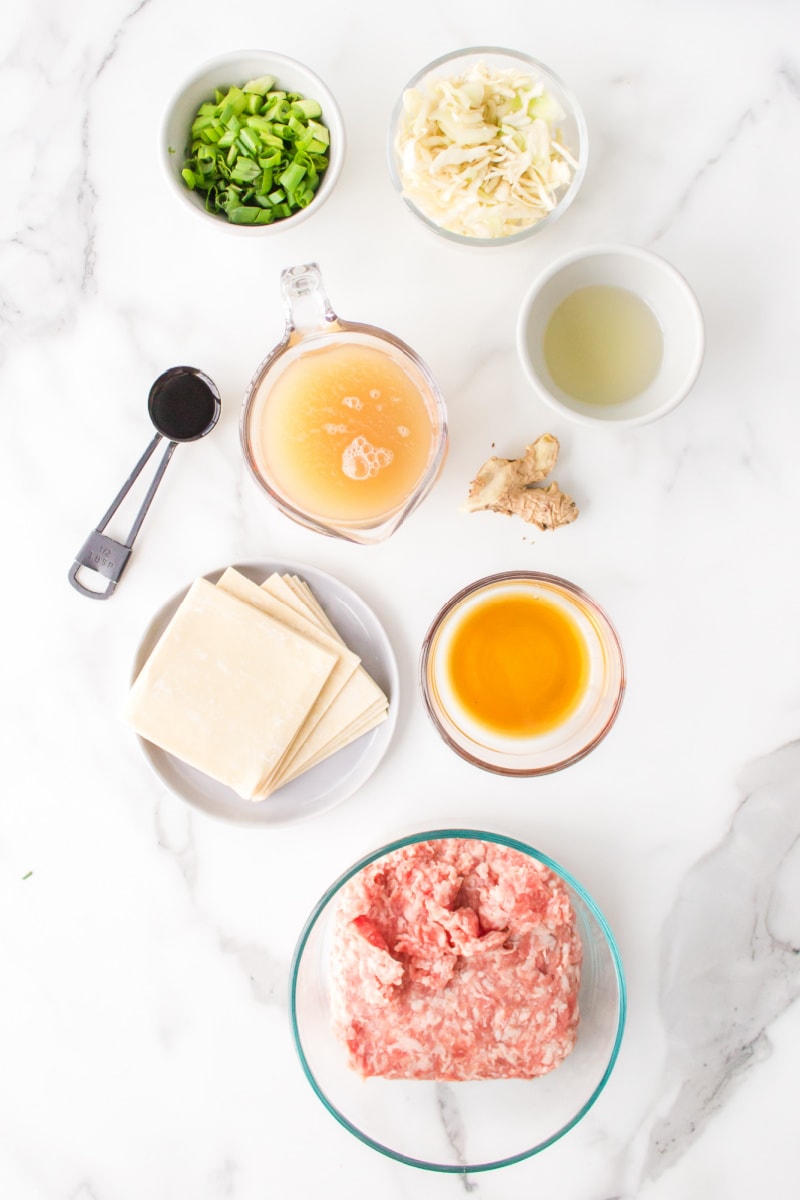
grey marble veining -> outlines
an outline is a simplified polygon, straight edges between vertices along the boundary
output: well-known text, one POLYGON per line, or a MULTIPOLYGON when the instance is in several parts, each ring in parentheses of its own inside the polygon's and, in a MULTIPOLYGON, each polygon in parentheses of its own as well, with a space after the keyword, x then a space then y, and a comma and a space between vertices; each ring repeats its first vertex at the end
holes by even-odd
POLYGON ((769 1027, 800 995, 800 862, 791 856, 800 835, 800 742, 793 742, 749 765, 740 778, 742 795, 726 837, 687 872, 663 931, 661 1008, 669 1050, 663 1088, 667 1095, 678 1091, 668 1111, 656 1120, 649 1141, 645 1173, 655 1178, 667 1171, 700 1135, 737 1086, 770 1054, 769 1027), (780 929, 774 926, 780 909, 780 929))

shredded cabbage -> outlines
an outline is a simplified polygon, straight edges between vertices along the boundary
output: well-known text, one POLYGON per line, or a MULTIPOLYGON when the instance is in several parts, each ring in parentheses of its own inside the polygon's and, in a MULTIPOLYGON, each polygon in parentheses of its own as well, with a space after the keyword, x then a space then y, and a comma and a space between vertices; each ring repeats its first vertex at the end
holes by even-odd
POLYGON ((516 68, 493 71, 480 63, 459 76, 430 81, 425 90, 409 89, 405 91, 395 144, 402 194, 433 222, 451 232, 475 238, 500 238, 535 224, 555 208, 578 164, 559 138, 558 123, 566 116, 557 101, 540 82, 516 68))

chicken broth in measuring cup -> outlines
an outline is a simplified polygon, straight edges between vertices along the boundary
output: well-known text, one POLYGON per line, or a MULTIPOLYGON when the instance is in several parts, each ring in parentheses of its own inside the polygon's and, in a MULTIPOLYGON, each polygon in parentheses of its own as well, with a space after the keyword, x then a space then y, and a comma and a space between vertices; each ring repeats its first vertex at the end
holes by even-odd
POLYGON ((281 493, 298 508, 326 521, 371 522, 401 507, 416 488, 428 468, 436 439, 424 382, 382 350, 358 341, 340 341, 310 349, 293 359, 275 380, 264 381, 256 397, 252 422, 252 449, 258 465, 281 493))
POLYGON ((374 543, 389 536, 429 492, 440 472, 447 452, 447 422, 443 398, 428 368, 410 347, 391 334, 375 326, 344 321, 331 309, 316 263, 284 270, 281 281, 287 317, 284 339, 262 363, 245 396, 240 432, 246 462, 261 489, 290 518, 322 533, 361 543, 374 543))

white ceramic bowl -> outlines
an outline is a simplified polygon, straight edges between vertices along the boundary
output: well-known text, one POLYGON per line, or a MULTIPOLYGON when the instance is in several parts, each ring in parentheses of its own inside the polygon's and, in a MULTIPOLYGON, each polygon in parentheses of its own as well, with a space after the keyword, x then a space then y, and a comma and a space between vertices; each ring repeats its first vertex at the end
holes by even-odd
POLYGON ((446 54, 426 65, 407 82, 396 102, 390 121, 388 137, 388 161, 391 180, 409 210, 429 229, 452 243, 472 247, 496 247, 517 244, 550 225, 564 213, 576 196, 585 174, 588 156, 588 137, 585 119, 577 98, 561 79, 544 64, 526 54, 494 46, 476 46, 446 54), (558 120, 556 127, 558 138, 577 163, 570 180, 558 189, 554 206, 548 213, 502 236, 471 236, 446 227, 436 214, 427 211, 407 193, 402 162, 397 143, 398 132, 404 119, 404 94, 411 89, 425 93, 436 81, 453 79, 481 64, 491 71, 517 70, 537 81, 559 106, 563 115, 558 120))
POLYGON ((555 262, 532 284, 522 304, 517 327, 517 347, 523 370, 539 397, 560 415, 585 424, 619 429, 652 422, 676 408, 694 386, 702 364, 705 343, 703 318, 697 299, 684 277, 666 260, 652 252, 632 246, 602 244, 575 251, 555 262), (599 285, 625 289, 644 301, 653 313, 661 330, 664 345, 660 365, 651 383, 638 394, 619 403, 604 405, 586 403, 565 391, 554 381, 544 354, 545 332, 553 312, 566 298, 579 289, 599 285))
POLYGON ((179 87, 170 102, 163 121, 160 138, 160 156, 169 187, 178 200, 208 225, 228 230, 240 236, 274 235, 293 228, 315 213, 332 193, 342 169, 345 153, 345 131, 340 109, 333 95, 323 80, 306 66, 286 56, 265 50, 251 49, 230 52, 201 64, 179 87), (321 122, 327 126, 330 134, 329 162, 315 196, 308 206, 269 225, 236 225, 220 215, 206 211, 202 194, 187 187, 181 176, 191 125, 200 105, 213 98, 215 89, 244 85, 248 80, 272 74, 281 88, 318 101, 322 110, 321 122))

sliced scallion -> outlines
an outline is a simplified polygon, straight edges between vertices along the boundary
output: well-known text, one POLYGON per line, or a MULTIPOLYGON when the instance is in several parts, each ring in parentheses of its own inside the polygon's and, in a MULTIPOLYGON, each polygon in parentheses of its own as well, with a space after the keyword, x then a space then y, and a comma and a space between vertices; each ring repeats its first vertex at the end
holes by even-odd
POLYGON ((263 225, 288 217, 311 203, 329 163, 330 133, 322 121, 322 110, 317 100, 280 89, 272 76, 266 75, 240 86, 214 90, 214 99, 200 105, 191 125, 188 149, 181 174, 186 187, 203 195, 206 209, 238 225, 263 225))

